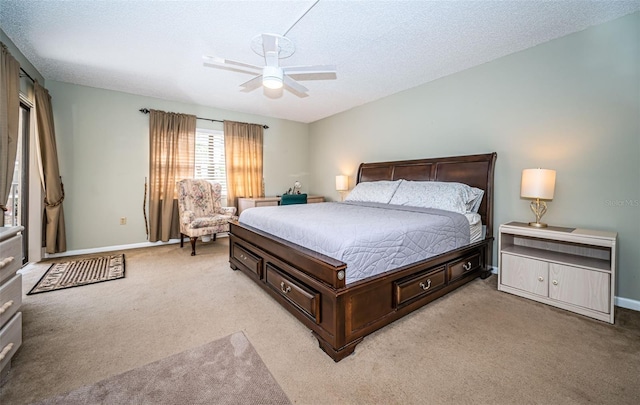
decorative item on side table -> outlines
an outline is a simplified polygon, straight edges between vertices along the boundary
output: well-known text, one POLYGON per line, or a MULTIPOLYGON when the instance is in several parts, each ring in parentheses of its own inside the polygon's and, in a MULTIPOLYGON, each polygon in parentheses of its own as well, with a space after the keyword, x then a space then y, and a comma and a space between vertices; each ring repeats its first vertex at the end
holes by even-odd
POLYGON ((295 181, 294 184, 293 189, 293 193, 291 194, 301 194, 300 191, 302 185, 299 181, 295 181))
POLYGON ((349 190, 348 189, 348 176, 344 175, 337 175, 335 179, 336 189, 340 194, 341 200, 342 202, 344 199, 344 193, 349 190))
POLYGON ((536 217, 536 221, 527 225, 538 228, 544 228, 548 225, 539 221, 548 209, 544 200, 552 200, 554 195, 556 172, 555 170, 543 169, 538 168, 536 169, 526 169, 522 171, 521 186, 521 197, 536 199, 529 204, 536 217))
POLYGON ((301 194, 300 189, 301 191, 302 185, 302 183, 298 181, 295 181, 293 187, 288 189, 287 192, 283 193, 284 195, 301 194))

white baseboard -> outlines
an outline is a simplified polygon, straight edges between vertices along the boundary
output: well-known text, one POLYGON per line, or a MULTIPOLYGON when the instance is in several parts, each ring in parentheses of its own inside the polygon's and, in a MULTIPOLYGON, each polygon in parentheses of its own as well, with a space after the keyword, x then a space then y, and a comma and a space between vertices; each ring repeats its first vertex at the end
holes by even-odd
POLYGON ((614 304, 617 306, 633 310, 640 311, 640 301, 621 297, 615 297, 614 304))
POLYGON ((43 259, 55 258, 89 254, 131 249, 137 248, 158 246, 178 243, 181 241, 178 239, 171 239, 166 242, 144 242, 125 245, 119 245, 85 249, 71 250, 59 253, 51 254, 45 253, 43 259))
MULTIPOLYGON (((171 239, 166 242, 159 241, 157 242, 145 242, 123 245, 108 246, 95 248, 72 250, 60 253, 52 254, 44 254, 43 259, 55 258, 88 254, 107 252, 132 249, 138 248, 159 246, 180 243, 180 239, 171 239)), ((229 236, 225 233, 223 234, 218 234, 216 238, 224 238, 229 236)), ((189 241, 186 237, 185 245, 189 245, 189 241)))

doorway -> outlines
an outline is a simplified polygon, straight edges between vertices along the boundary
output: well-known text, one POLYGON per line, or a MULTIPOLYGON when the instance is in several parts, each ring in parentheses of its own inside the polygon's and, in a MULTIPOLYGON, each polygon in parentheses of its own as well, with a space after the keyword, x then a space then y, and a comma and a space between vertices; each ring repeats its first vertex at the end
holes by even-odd
POLYGON ((28 263, 28 189, 29 148, 30 108, 28 105, 21 102, 19 116, 19 132, 18 143, 14 173, 7 205, 7 210, 4 214, 4 226, 23 226, 22 236, 23 246, 23 264, 28 263))

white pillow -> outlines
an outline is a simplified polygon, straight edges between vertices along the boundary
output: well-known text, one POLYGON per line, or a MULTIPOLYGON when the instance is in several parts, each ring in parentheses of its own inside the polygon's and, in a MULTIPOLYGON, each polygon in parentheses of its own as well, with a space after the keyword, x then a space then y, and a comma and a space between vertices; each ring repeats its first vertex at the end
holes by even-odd
POLYGON ((450 182, 420 181, 409 181, 403 180, 397 189, 389 204, 441 209, 460 213, 477 212, 481 202, 484 191, 480 189, 472 187, 462 183, 450 182))
POLYGON ((364 182, 358 183, 354 189, 349 194, 344 201, 361 202, 389 203, 396 190, 400 184, 401 180, 395 181, 384 181, 364 182))

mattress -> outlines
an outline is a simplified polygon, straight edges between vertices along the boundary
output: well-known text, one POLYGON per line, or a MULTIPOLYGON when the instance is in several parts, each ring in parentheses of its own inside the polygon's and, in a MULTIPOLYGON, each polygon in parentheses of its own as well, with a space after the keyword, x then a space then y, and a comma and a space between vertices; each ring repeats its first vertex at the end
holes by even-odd
POLYGON ((347 284, 426 259, 433 256, 467 245, 472 241, 471 236, 478 239, 478 228, 482 234, 482 227, 478 214, 465 215, 443 210, 373 203, 333 202, 331 203, 307 204, 251 208, 242 212, 239 222, 346 263, 346 280, 347 284))
POLYGON ((470 233, 470 243, 476 242, 480 240, 484 239, 485 234, 486 230, 481 221, 481 216, 476 213, 466 213, 462 215, 464 215, 467 219, 469 223, 470 233))

